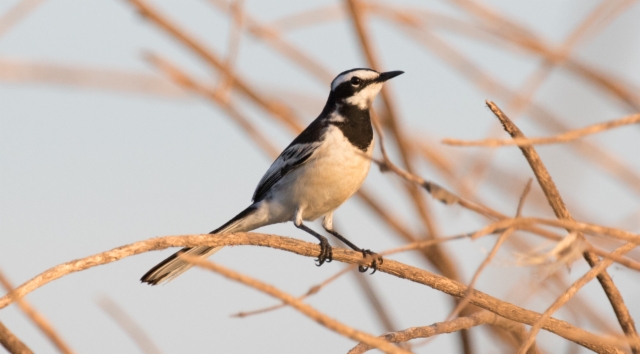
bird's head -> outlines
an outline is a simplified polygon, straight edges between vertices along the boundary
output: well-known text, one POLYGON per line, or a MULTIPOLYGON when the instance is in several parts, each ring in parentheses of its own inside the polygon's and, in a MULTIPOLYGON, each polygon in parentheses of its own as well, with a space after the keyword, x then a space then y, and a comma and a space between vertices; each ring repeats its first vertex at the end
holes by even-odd
POLYGON ((356 68, 341 73, 331 82, 331 93, 337 102, 356 106, 361 109, 368 109, 376 96, 381 89, 384 82, 405 72, 401 71, 394 71, 379 73, 373 69, 356 68))

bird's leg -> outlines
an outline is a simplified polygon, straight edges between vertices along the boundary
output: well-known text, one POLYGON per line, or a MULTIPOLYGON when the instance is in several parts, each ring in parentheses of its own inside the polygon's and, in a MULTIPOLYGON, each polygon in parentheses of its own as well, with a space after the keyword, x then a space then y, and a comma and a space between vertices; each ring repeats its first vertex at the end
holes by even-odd
POLYGON ((372 259, 370 266, 366 267, 360 264, 358 268, 361 273, 366 272, 369 268, 373 269, 372 275, 377 271, 379 265, 383 264, 383 258, 376 253, 368 249, 362 249, 358 247, 343 236, 333 229, 332 220, 332 213, 324 217, 323 224, 323 228, 328 232, 350 247, 352 250, 362 253, 364 259, 366 259, 369 255, 372 259))
POLYGON ((294 221, 294 225, 298 228, 310 234, 315 237, 320 241, 319 245, 321 250, 317 260, 317 266, 321 266, 324 262, 330 263, 332 260, 332 248, 327 239, 323 236, 319 234, 305 225, 304 225, 302 221, 301 210, 297 210, 294 221))
POLYGON ((323 236, 317 233, 302 223, 298 224, 294 223, 296 227, 312 235, 317 238, 320 242, 319 246, 320 246, 321 250, 317 260, 317 266, 321 266, 325 261, 329 264, 332 260, 332 248, 327 239, 323 236))

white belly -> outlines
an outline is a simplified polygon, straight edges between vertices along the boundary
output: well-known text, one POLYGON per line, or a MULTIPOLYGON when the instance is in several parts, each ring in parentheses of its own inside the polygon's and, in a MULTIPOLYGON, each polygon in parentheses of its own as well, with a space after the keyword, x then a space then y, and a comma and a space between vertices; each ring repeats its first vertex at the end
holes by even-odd
POLYGON ((365 152, 353 146, 336 126, 330 126, 326 134, 324 143, 314 155, 304 166, 293 171, 286 176, 278 183, 281 187, 279 192, 275 193, 278 197, 274 201, 289 210, 302 209, 302 216, 304 220, 314 220, 336 209, 358 190, 367 176, 371 162, 369 158, 373 151, 373 142, 365 152), (283 189, 287 186, 287 190, 283 189))

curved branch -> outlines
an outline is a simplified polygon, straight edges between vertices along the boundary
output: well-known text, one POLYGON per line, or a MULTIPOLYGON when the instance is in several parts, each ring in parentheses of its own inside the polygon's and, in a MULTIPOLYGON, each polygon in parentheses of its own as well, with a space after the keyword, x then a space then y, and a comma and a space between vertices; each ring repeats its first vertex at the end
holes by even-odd
MULTIPOLYGON (((199 235, 171 236, 150 239, 119 247, 108 251, 58 265, 40 274, 18 287, 11 293, 0 298, 0 309, 6 307, 17 297, 21 297, 50 282, 63 276, 100 265, 114 262, 127 257, 155 250, 177 247, 251 245, 274 248, 309 257, 317 257, 319 253, 319 246, 308 242, 281 236, 255 233, 237 233, 225 235, 213 235, 209 234, 199 235)), ((464 297, 469 289, 462 284, 442 276, 414 267, 388 259, 379 267, 378 271, 425 285, 458 298, 464 297)), ((608 340, 563 321, 551 318, 543 323, 542 328, 597 352, 604 353, 622 353, 622 351, 610 344, 608 340)), ((473 290, 470 303, 513 321, 532 325, 541 317, 540 313, 528 310, 498 299, 477 290, 473 290)), ((359 264, 362 260, 362 255, 357 252, 340 248, 334 248, 333 259, 344 263, 359 264)))
MULTIPOLYGON (((468 316, 454 319, 450 321, 435 323, 429 326, 408 328, 404 330, 395 332, 389 332, 379 337, 393 343, 400 343, 419 338, 428 338, 439 334, 450 333, 466 329, 485 324, 491 324, 512 332, 516 323, 496 315, 496 314, 486 311, 481 311, 468 316)), ((366 343, 360 343, 350 350, 347 354, 362 354, 374 348, 366 343)))
POLYGON ((329 329, 349 338, 365 343, 381 350, 386 353, 397 354, 411 354, 406 350, 396 347, 385 340, 357 330, 343 324, 323 314, 309 305, 298 299, 272 286, 219 265, 197 257, 179 254, 179 257, 202 268, 210 270, 219 274, 227 278, 244 284, 281 300, 297 310, 306 316, 314 320, 329 329))

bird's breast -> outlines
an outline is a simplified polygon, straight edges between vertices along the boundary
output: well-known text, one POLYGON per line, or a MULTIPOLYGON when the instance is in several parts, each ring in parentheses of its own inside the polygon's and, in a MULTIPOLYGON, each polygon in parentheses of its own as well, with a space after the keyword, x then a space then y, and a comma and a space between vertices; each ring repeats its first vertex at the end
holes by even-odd
POLYGON ((294 186, 288 195, 289 202, 303 208, 303 219, 308 220, 313 220, 334 210, 342 204, 358 190, 367 176, 370 166, 370 157, 373 151, 373 140, 365 151, 353 146, 338 127, 330 126, 327 130, 322 144, 305 165, 290 174, 296 182, 287 185, 294 186))

